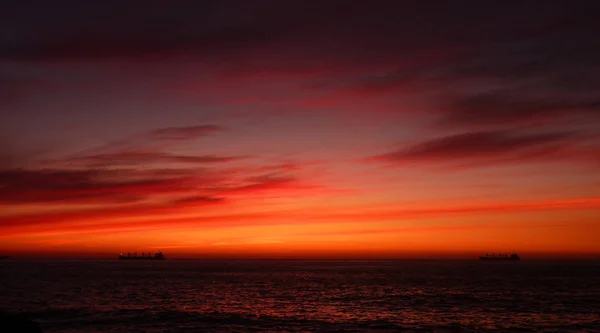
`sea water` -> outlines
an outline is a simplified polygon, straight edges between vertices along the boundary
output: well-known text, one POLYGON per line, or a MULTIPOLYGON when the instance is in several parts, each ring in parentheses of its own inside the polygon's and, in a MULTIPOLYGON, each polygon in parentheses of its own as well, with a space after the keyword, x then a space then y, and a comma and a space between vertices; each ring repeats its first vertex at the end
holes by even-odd
POLYGON ((600 332, 600 261, 550 261, 484 262, 473 260, 451 261, 331 261, 263 260, 220 261, 208 260, 122 261, 33 261, 6 260, 0 262, 0 311, 22 314, 38 322, 46 332, 424 332, 600 332))

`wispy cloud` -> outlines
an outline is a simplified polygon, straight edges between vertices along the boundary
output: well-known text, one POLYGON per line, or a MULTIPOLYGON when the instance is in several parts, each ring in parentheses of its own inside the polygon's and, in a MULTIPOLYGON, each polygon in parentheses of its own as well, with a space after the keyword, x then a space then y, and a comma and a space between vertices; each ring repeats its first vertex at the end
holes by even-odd
POLYGON ((524 92, 511 91, 490 91, 457 98, 445 109, 446 113, 441 121, 442 125, 460 125, 464 126, 483 125, 508 125, 528 123, 540 123, 558 120, 575 116, 597 116, 600 121, 600 95, 595 98, 588 96, 580 96, 556 95, 549 92, 539 96, 525 96, 524 92))
POLYGON ((18 169, 0 171, 0 203, 49 203, 54 202, 75 203, 100 201, 121 203, 141 200, 153 194, 175 193, 188 191, 193 188, 193 177, 165 177, 159 178, 145 177, 143 172, 137 173, 100 170, 22 170, 18 169))
POLYGON ((242 159, 248 157, 242 156, 220 156, 210 155, 198 156, 176 155, 167 153, 157 152, 127 151, 129 152, 120 152, 109 154, 101 154, 76 157, 71 158, 64 161, 70 164, 92 167, 114 166, 118 165, 125 166, 138 165, 156 163, 175 163, 198 164, 206 164, 230 162, 242 159))
POLYGON ((510 161, 515 162, 520 162, 542 158, 556 153, 559 149, 573 142, 575 138, 572 133, 564 132, 553 132, 531 133, 519 131, 501 130, 503 131, 492 131, 470 132, 443 137, 423 142, 395 151, 370 157, 369 161, 398 164, 413 163, 471 161, 484 160, 500 162, 510 161))
POLYGON ((148 136, 153 139, 160 140, 172 140, 176 141, 185 140, 190 140, 220 132, 227 130, 225 127, 214 125, 197 125, 199 126, 175 127, 170 127, 153 130, 148 133, 148 136))
MULTIPOLYGON (((59 203, 63 205, 76 205, 85 203, 128 204, 158 200, 158 207, 141 206, 141 211, 128 207, 132 213, 148 212, 176 206, 180 208, 197 206, 197 204, 228 203, 225 199, 242 196, 250 198, 256 195, 275 194, 279 197, 297 195, 299 191, 308 195, 318 189, 322 191, 326 187, 307 183, 290 173, 263 174, 260 168, 237 169, 231 173, 225 168, 216 168, 206 169, 127 169, 55 169, 33 170, 22 169, 0 170, 0 204, 44 204, 59 203)), ((107 211, 98 214, 108 214, 114 207, 110 207, 107 211)))

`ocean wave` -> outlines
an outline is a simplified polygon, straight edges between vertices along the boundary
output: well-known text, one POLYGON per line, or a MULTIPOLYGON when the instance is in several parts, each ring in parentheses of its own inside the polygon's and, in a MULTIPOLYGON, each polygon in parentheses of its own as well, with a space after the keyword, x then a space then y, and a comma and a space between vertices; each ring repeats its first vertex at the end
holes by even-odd
POLYGON ((492 328, 483 328, 476 325, 468 325, 452 322, 442 325, 431 325, 416 323, 409 325, 400 325, 391 321, 381 320, 362 321, 358 320, 341 322, 321 320, 309 320, 300 318, 257 315, 247 315, 219 312, 201 313, 197 312, 138 309, 104 311, 76 308, 62 308, 20 313, 20 317, 32 319, 39 323, 46 333, 87 332, 91 333, 100 332, 145 332, 149 333, 166 332, 201 332, 205 331, 218 332, 378 332, 435 332, 439 333, 478 332, 549 332, 593 332, 600 329, 600 321, 593 321, 586 324, 576 323, 560 325, 533 325, 529 327, 519 326, 512 326, 492 328))
POLYGON ((0 308, 23 314, 40 323, 46 332, 64 333, 107 332, 286 332, 580 332, 600 332, 600 279, 596 263, 540 263, 512 265, 481 265, 477 262, 408 262, 328 265, 312 262, 293 262, 289 268, 286 262, 262 262, 255 267, 246 262, 213 263, 206 268, 202 262, 187 261, 162 263, 158 265, 140 264, 124 265, 116 262, 22 262, 0 265, 0 308))

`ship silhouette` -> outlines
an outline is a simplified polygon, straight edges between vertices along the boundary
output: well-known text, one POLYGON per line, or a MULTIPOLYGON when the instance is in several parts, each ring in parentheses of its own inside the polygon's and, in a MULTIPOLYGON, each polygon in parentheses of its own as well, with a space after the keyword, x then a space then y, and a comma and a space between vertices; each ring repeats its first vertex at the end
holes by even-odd
POLYGON ((149 251, 147 256, 143 251, 141 256, 138 256, 136 251, 133 255, 129 252, 126 257, 123 253, 120 254, 118 259, 121 260, 165 260, 165 256, 160 251, 152 255, 151 251, 150 253, 149 251))
POLYGON ((480 260, 495 261, 517 261, 521 259, 517 253, 505 254, 507 253, 498 253, 497 255, 493 253, 490 256, 487 252, 485 256, 483 256, 479 257, 480 260))

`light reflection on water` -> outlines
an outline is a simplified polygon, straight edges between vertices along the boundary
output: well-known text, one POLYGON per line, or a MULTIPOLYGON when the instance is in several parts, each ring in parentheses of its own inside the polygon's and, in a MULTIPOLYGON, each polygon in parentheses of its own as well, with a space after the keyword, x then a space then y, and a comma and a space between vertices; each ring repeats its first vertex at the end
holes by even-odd
POLYGON ((360 262, 271 261, 170 261, 158 262, 80 261, 8 261, 0 263, 0 310, 25 312, 42 324, 45 332, 182 332, 197 329, 228 332, 235 331, 373 331, 500 331, 529 330, 539 332, 565 332, 600 331, 600 267, 597 262, 546 262, 490 263, 475 261, 403 261, 360 262))

